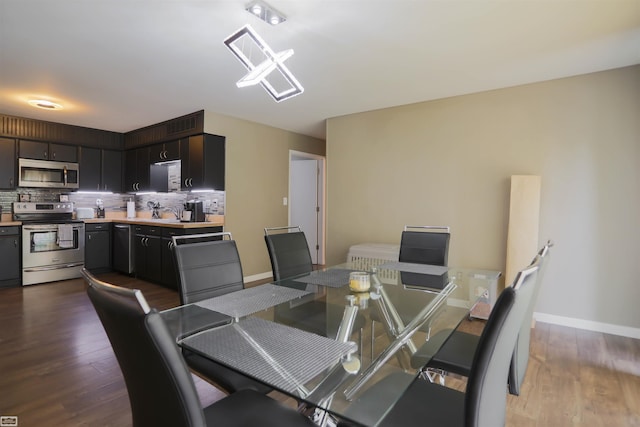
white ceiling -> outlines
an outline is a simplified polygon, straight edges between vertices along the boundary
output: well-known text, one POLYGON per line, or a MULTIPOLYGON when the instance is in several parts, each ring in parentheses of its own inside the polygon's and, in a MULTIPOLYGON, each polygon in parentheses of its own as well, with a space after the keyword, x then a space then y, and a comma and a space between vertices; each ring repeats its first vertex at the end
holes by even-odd
POLYGON ((640 0, 269 0, 269 4, 284 13, 289 21, 273 28, 243 10, 249 0, 0 0, 0 113, 121 132, 129 131, 203 109, 309 135, 324 138, 326 118, 382 108, 611 69, 640 63, 640 0), (250 24, 275 51, 293 48, 296 53, 285 63, 305 88, 305 93, 277 104, 260 86, 238 89, 235 84, 247 72, 224 45, 222 40, 246 24, 250 24), (26 105, 27 98, 39 96, 64 104, 64 111, 42 111, 26 105))

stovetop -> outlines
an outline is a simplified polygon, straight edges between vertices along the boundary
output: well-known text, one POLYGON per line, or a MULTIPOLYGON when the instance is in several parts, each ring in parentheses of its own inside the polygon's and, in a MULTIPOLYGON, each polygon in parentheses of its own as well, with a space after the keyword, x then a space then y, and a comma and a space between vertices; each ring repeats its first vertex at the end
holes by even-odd
POLYGON ((73 202, 13 202, 13 218, 17 221, 38 222, 40 223, 53 222, 57 223, 71 221, 73 217, 74 206, 73 202))

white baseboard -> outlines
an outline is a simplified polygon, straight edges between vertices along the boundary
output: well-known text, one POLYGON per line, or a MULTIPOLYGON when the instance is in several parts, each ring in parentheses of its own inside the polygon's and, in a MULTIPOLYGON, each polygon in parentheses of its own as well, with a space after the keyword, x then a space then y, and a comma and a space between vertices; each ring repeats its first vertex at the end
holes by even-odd
POLYGON ((534 319, 539 322, 565 326, 592 331, 628 337, 636 339, 640 339, 640 328, 636 328, 586 320, 535 312, 534 315, 534 319))
POLYGON ((243 278, 245 283, 249 283, 253 281, 268 279, 272 278, 272 272, 268 271, 270 272, 266 272, 253 275, 249 276, 243 278))

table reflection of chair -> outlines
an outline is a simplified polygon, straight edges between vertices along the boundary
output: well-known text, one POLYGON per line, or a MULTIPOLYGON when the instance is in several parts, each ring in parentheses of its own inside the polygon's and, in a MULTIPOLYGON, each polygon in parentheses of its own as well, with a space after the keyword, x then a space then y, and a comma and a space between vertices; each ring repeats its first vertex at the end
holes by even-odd
MULTIPOLYGON (((195 303, 210 298, 230 293, 244 288, 242 268, 236 244, 229 232, 215 233, 173 236, 173 250, 177 273, 181 304, 195 303)), ((184 356, 187 363, 193 370, 210 379, 229 393, 248 388, 267 394, 271 389, 247 377, 197 354, 184 350, 184 356)))
POLYGON ((83 275, 89 285, 87 292, 110 341, 125 380, 131 406, 133 426, 169 425, 174 426, 186 426, 225 425, 230 427, 251 425, 272 426, 314 426, 310 420, 295 411, 264 395, 253 390, 243 390, 226 397, 206 407, 202 407, 191 375, 176 345, 175 337, 171 336, 160 314, 149 307, 141 291, 114 286, 99 280, 83 268, 83 275))
POLYGON ((368 416, 374 424, 380 417, 384 417, 379 426, 416 426, 420 425, 497 427, 505 425, 506 411, 506 387, 509 370, 509 365, 522 323, 527 314, 527 307, 535 292, 535 284, 540 266, 540 259, 537 255, 534 263, 518 273, 513 286, 505 289, 497 300, 479 340, 464 393, 402 373, 389 375, 362 393, 350 409, 358 414, 358 420, 368 416), (391 411, 387 415, 380 411, 394 403, 391 411), (405 385, 413 377, 410 387, 405 390, 405 385), (399 392, 401 397, 397 400, 399 392))
MULTIPOLYGON (((425 375, 432 381, 439 374, 442 383, 447 372, 465 376, 470 376, 473 359, 480 337, 476 335, 456 330, 451 335, 449 331, 442 331, 437 334, 428 342, 423 345, 413 356, 411 360, 412 366, 416 368, 424 368, 425 375), (447 338, 446 342, 441 346, 443 340, 447 338)), ((510 394, 519 395, 521 385, 523 381, 528 363, 530 342, 530 333, 534 307, 540 287, 542 278, 549 258, 549 249, 553 244, 549 241, 538 253, 540 260, 540 270, 537 275, 537 279, 533 285, 534 290, 526 308, 526 315, 523 321, 513 353, 508 381, 510 394)))

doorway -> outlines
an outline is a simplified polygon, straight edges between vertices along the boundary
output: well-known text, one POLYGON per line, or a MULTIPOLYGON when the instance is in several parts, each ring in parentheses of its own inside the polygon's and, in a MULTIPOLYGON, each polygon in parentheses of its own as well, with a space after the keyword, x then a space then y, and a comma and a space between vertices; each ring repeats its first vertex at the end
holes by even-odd
POLYGON ((289 157, 289 226, 300 226, 308 242, 313 264, 324 264, 325 258, 325 157, 313 154, 290 150, 289 157))

